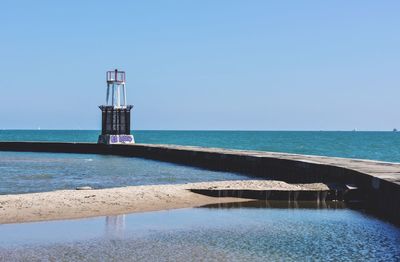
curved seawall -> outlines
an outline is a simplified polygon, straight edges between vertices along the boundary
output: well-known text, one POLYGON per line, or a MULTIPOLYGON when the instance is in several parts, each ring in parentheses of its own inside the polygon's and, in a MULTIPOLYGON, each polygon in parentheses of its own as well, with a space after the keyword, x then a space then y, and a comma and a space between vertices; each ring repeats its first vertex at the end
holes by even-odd
POLYGON ((369 208, 400 224, 400 164, 375 161, 340 158, 302 155, 253 151, 233 150, 185 146, 144 144, 124 145, 105 145, 90 143, 62 143, 40 142, 0 142, 0 150, 5 151, 57 152, 62 153, 78 153, 107 154, 146 158, 177 163, 210 169, 244 173, 254 176, 280 180, 291 183, 305 183, 322 182, 332 184, 345 184, 357 187, 361 190, 369 208))

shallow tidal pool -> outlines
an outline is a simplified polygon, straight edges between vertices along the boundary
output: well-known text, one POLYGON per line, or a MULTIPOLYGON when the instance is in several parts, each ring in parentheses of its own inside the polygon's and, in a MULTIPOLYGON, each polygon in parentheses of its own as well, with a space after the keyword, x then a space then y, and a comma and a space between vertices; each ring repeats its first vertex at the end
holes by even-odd
POLYGON ((255 204, 239 204, 234 208, 215 208, 216 206, 144 213, 73 220, 0 225, 0 261, 155 261, 277 261, 400 261, 400 229, 391 224, 354 210, 329 206, 323 209, 307 208, 264 208, 265 204, 255 204))

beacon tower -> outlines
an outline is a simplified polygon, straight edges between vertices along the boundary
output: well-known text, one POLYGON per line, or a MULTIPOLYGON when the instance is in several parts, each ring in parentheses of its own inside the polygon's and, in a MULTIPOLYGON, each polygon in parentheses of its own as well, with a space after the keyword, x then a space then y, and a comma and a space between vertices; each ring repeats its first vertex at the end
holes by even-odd
POLYGON ((98 139, 98 143, 109 144, 119 144, 134 143, 134 138, 130 131, 130 112, 133 106, 131 105, 127 105, 126 89, 125 82, 125 72, 116 69, 113 71, 107 71, 106 76, 107 88, 106 101, 105 105, 99 106, 102 112, 102 132, 98 139))

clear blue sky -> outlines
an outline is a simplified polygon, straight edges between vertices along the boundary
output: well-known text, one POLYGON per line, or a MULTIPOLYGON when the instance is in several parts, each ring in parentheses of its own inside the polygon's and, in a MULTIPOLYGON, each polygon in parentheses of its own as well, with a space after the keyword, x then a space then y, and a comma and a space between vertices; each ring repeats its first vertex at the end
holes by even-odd
POLYGON ((199 129, 274 130, 386 130, 400 127, 400 1, 204 1, 13 1, 1 2, 0 31, 0 128, 85 129, 100 129, 100 110, 96 107, 105 101, 105 71, 119 67, 127 72, 128 102, 134 105, 133 127, 137 129, 199 129))

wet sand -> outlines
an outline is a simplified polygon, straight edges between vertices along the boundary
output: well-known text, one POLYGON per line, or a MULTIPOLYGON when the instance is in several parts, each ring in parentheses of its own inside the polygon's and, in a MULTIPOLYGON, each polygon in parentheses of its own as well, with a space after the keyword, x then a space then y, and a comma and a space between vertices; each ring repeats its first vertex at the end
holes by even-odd
POLYGON ((262 180, 244 180, 242 181, 228 181, 193 183, 173 185, 158 185, 136 186, 104 189, 82 190, 64 190, 48 192, 11 195, 0 195, 0 224, 66 219, 70 219, 99 216, 113 215, 140 212, 174 209, 200 206, 210 204, 246 201, 250 199, 223 197, 225 198, 211 197, 198 194, 188 191, 191 189, 231 189, 254 190, 328 190, 327 186, 321 183, 309 184, 289 184, 280 181, 262 180))

